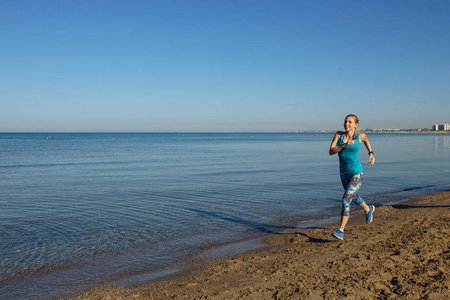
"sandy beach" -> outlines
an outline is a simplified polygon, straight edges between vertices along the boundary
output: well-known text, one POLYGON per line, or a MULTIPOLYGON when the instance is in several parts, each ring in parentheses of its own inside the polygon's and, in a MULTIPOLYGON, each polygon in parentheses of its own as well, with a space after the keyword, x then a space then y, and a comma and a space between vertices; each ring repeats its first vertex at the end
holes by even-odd
POLYGON ((75 296, 70 299, 399 299, 449 299, 450 272, 450 191, 410 199, 398 205, 377 207, 372 224, 366 225, 362 211, 354 212, 346 229, 344 242, 331 237, 332 229, 337 226, 327 226, 309 229, 293 230, 278 234, 269 234, 264 237, 266 247, 229 257, 196 259, 185 266, 185 271, 161 279, 132 286, 111 286, 99 287, 75 296))

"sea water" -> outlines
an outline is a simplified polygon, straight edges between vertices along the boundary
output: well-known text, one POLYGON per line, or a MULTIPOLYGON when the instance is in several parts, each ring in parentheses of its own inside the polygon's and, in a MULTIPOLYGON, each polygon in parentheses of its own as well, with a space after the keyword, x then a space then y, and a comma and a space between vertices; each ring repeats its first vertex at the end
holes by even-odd
MULTIPOLYGON (((324 133, 29 133, 0 133, 0 299, 47 298, 51 296, 63 296, 95 286, 117 281, 128 276, 159 271, 209 248, 294 228, 303 221, 339 216, 343 191, 340 181, 337 155, 329 156, 328 151, 333 134, 324 133)), ((361 147, 360 155, 365 175, 360 194, 369 203, 380 205, 394 204, 413 196, 450 189, 450 134, 368 134, 376 159, 376 164, 370 167, 365 147, 361 147)))

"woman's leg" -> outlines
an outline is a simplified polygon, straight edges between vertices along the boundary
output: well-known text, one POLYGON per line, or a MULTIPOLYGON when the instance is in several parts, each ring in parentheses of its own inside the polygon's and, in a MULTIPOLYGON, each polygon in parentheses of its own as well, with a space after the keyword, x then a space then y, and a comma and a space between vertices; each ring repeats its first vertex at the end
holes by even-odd
POLYGON ((363 208, 366 212, 369 211, 369 208, 362 199, 362 198, 358 196, 358 191, 362 185, 363 177, 363 172, 361 174, 350 176, 341 175, 342 184, 344 185, 345 191, 342 201, 342 206, 341 221, 340 230, 343 232, 350 216, 350 206, 351 202, 354 202, 363 208))
POLYGON ((349 219, 349 216, 341 216, 341 222, 339 230, 340 229, 343 233, 344 231, 345 227, 349 219))
POLYGON ((359 205, 367 214, 369 211, 370 210, 368 205, 363 201, 362 204, 359 205))
MULTIPOLYGON (((349 218, 349 216, 343 216, 342 214, 341 218, 341 222, 340 227, 339 229, 344 232, 345 227, 348 222, 349 218)), ((364 209, 364 210, 367 214, 370 210, 369 206, 363 201, 359 206, 364 209)))

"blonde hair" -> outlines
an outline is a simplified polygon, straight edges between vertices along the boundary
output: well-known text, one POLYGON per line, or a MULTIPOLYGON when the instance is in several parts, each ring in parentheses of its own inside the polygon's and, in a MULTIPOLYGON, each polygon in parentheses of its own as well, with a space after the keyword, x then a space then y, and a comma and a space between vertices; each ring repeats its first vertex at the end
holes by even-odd
POLYGON ((353 114, 348 114, 350 115, 347 115, 345 119, 348 119, 346 118, 350 117, 354 118, 355 122, 357 125, 356 132, 360 131, 359 130, 359 120, 357 116, 353 114))

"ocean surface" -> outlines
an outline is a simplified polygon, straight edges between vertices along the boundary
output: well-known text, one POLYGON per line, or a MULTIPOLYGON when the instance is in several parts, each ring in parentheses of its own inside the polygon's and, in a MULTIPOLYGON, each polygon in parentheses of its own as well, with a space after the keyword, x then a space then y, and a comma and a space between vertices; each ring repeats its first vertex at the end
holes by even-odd
MULTIPOLYGON (((204 250, 293 228, 306 221, 327 217, 339 217, 343 190, 339 178, 338 155, 329 156, 328 151, 333 134, 325 133, 230 133, 0 133, 0 299, 46 299, 51 296, 64 296, 99 285, 111 283, 130 276, 163 270, 204 250)), ((376 157, 375 166, 368 165, 366 149, 362 146, 360 155, 365 177, 360 193, 366 202, 381 205, 397 203, 413 196, 450 189, 450 134, 368 134, 376 157)))

